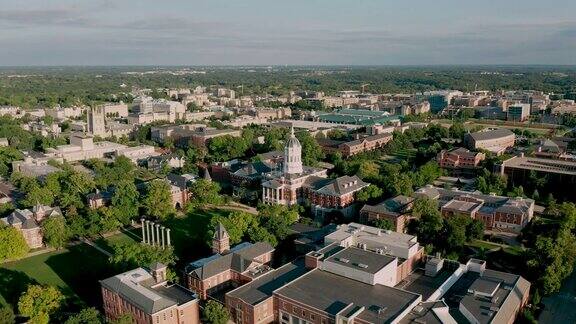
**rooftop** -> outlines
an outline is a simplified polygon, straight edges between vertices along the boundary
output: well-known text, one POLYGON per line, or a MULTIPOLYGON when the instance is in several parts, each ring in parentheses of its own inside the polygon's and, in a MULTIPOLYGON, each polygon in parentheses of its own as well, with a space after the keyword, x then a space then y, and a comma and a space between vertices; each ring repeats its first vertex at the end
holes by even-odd
POLYGON ((489 130, 476 132, 474 133, 470 133, 469 136, 470 136, 476 141, 488 140, 500 138, 508 136, 515 136, 513 132, 507 129, 503 128, 499 128, 497 129, 489 130))
POLYGON ((532 170, 553 173, 572 175, 576 175, 576 162, 572 161, 556 160, 543 158, 527 157, 516 156, 509 159, 503 162, 504 168, 509 167, 528 170, 532 170))
POLYGON ((361 320, 374 323, 386 323, 395 319, 407 308, 420 299, 419 295, 383 285, 370 285, 321 270, 315 269, 296 280, 277 290, 275 294, 291 299, 325 312, 334 316, 353 305, 357 307, 365 307, 357 317, 361 320))
POLYGON ((331 262, 354 270, 358 270, 372 274, 375 274, 392 262, 397 258, 384 255, 377 255, 373 252, 353 247, 349 247, 327 258, 324 262, 331 262))
POLYGON ((166 285, 161 283, 157 283, 149 272, 143 268, 138 268, 100 281, 101 285, 110 290, 115 292, 148 314, 153 314, 170 307, 187 303, 196 299, 196 297, 194 293, 178 285, 166 285))
POLYGON ((272 296, 273 292, 287 283, 293 281, 309 271, 304 265, 304 259, 298 259, 266 274, 226 294, 231 297, 240 299, 248 304, 255 305, 272 296))

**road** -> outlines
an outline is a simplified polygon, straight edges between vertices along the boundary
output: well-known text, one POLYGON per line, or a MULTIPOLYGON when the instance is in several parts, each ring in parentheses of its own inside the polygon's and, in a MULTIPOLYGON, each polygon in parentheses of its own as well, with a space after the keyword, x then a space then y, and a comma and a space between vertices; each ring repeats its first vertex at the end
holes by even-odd
POLYGON ((547 297, 543 298, 543 302, 545 306, 544 310, 539 317, 539 323, 549 324, 556 323, 576 323, 576 271, 574 271, 562 285, 560 292, 547 297))

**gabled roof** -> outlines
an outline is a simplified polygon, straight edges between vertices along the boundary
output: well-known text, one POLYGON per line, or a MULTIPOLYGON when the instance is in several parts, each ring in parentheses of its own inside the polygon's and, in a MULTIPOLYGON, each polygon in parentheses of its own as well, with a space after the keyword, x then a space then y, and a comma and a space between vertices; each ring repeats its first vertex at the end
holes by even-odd
POLYGON ((318 189, 314 189, 317 193, 322 194, 334 196, 339 196, 354 192, 368 186, 368 183, 362 181, 359 177, 355 176, 343 176, 335 179, 326 179, 329 181, 324 183, 318 181, 317 184, 323 184, 319 187, 318 185, 312 185, 318 189))
POLYGON ((188 274, 196 277, 201 280, 203 280, 228 270, 232 270, 239 273, 242 273, 249 269, 253 264, 258 264, 255 259, 267 253, 274 251, 274 249, 269 243, 263 242, 259 242, 255 243, 243 243, 235 247, 223 255, 216 254, 210 257, 193 262, 189 264, 186 270, 188 274))

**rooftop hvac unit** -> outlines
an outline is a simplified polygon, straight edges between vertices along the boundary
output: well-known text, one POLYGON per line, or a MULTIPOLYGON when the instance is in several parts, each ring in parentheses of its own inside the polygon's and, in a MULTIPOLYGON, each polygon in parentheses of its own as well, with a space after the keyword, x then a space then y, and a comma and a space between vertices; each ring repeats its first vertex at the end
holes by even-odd
POLYGON ((369 268, 368 267, 368 265, 360 263, 359 265, 358 263, 358 267, 365 269, 369 268))
POLYGON ((339 258, 339 261, 345 263, 349 263, 350 261, 348 259, 344 258, 339 258))

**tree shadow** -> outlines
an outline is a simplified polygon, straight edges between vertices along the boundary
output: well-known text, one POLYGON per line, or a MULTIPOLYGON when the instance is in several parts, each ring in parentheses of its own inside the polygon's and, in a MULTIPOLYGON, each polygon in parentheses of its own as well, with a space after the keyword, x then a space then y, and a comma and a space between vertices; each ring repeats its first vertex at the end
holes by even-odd
POLYGON ((85 244, 68 247, 69 252, 55 255, 50 257, 46 260, 46 264, 65 282, 69 289, 63 289, 63 293, 69 298, 69 303, 78 306, 88 305, 93 306, 100 306, 101 302, 101 297, 99 280, 107 278, 115 274, 113 269, 109 264, 106 256, 92 247, 85 244))
POLYGON ((37 281, 31 278, 23 272, 19 271, 12 270, 4 268, 0 268, 0 295, 5 299, 7 303, 11 304, 15 309, 17 306, 18 300, 21 294, 26 291, 28 285, 33 284, 37 284, 37 281))

